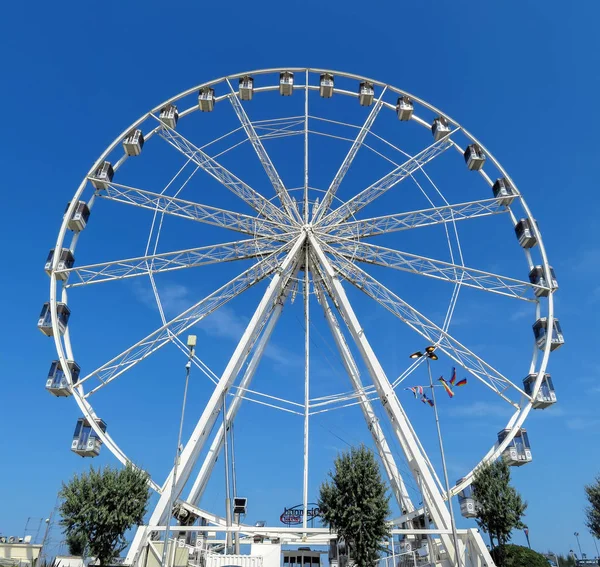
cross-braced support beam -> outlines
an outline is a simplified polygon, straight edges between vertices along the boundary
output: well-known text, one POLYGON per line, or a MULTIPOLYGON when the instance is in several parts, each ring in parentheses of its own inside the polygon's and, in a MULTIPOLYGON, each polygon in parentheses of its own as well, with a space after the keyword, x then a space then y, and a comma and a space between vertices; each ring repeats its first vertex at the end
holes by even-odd
POLYGON ((196 164, 234 194, 240 198, 261 215, 274 220, 285 225, 290 225, 295 222, 284 212, 219 163, 180 134, 164 124, 158 134, 186 157, 196 164))
POLYGON ((358 368, 342 332, 337 319, 324 293, 320 282, 315 286, 318 300, 325 314, 326 319, 340 354, 341 358, 354 390, 358 395, 362 412, 368 428, 371 433, 377 450, 397 502, 403 513, 409 513, 414 510, 414 506, 409 496, 405 485, 383 431, 370 401, 364 391, 358 368))
MULTIPOLYGON (((450 514, 430 472, 423 456, 408 424, 408 419, 358 320, 333 267, 313 234, 309 236, 311 246, 319 262, 320 266, 353 339, 357 345, 383 405, 390 419, 391 425, 406 457, 416 483, 422 486, 423 499, 427 504, 435 525, 440 529, 447 529, 451 528, 450 514)), ((455 565, 456 552, 450 535, 442 535, 442 542, 452 561, 455 565)))
POLYGON ((327 227, 342 223, 406 178, 452 146, 452 142, 449 136, 434 143, 392 171, 327 215, 315 226, 319 227, 327 227))
POLYGON ((228 97, 260 161, 267 174, 282 205, 289 216, 295 218, 299 223, 301 220, 297 208, 290 196, 271 160, 263 144, 247 114, 237 94, 233 88, 229 80, 226 79, 232 94, 228 97))
MULTIPOLYGON (((288 273, 296 266, 307 235, 303 232, 285 258, 280 264, 258 306, 212 394, 181 455, 172 495, 171 491, 172 479, 174 473, 173 469, 164 484, 165 488, 149 520, 149 527, 162 524, 170 513, 169 503, 179 497, 188 479, 220 412, 222 400, 249 354, 250 350, 265 322, 273 302, 279 297, 288 273)), ((146 542, 147 527, 140 527, 137 531, 128 554, 126 564, 135 564, 138 554, 146 542)))
POLYGON ((227 228, 234 231, 256 236, 267 236, 280 237, 287 240, 287 236, 281 236, 284 230, 290 230, 291 227, 271 222, 265 219, 257 218, 237 212, 221 209, 173 197, 119 184, 110 183, 107 189, 102 190, 97 193, 99 197, 113 201, 144 208, 152 211, 180 217, 211 225, 227 228))

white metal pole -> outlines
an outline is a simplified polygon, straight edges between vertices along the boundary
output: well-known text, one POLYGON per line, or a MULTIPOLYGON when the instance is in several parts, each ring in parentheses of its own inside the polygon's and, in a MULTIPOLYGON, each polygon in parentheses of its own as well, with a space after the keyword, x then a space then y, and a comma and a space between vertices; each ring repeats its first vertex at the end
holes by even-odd
POLYGON ((309 215, 308 192, 308 101, 309 91, 308 89, 309 73, 306 69, 305 82, 305 103, 304 138, 304 208, 303 215, 305 224, 308 224, 309 215))
MULTIPOLYGON (((226 524, 229 529, 232 525, 231 510, 230 487, 228 445, 228 434, 227 413, 226 402, 227 390, 223 394, 223 403, 222 407, 223 415, 224 439, 224 454, 225 476, 225 487, 226 495, 225 499, 226 517, 226 524)), ((225 553, 226 555, 231 553, 232 539, 232 533, 227 530, 226 537, 226 544, 225 553)))
POLYGON ((456 528, 452 505, 452 498, 447 470, 446 462, 441 433, 439 418, 435 396, 435 388, 433 382, 429 357, 426 357, 426 361, 428 372, 436 424, 442 464, 446 489, 448 506, 450 517, 451 527, 455 550, 456 564, 458 567, 462 566, 459 543, 456 528))
MULTIPOLYGON (((304 303, 305 325, 305 391, 304 426, 304 449, 303 494, 303 528, 307 529, 308 493, 308 473, 309 451, 309 380, 310 376, 309 351, 310 345, 309 341, 310 337, 309 330, 310 321, 309 310, 309 277, 308 254, 308 241, 305 248, 304 279, 304 303)), ((305 531, 304 536, 307 536, 305 531)))
POLYGON ((180 459, 181 449, 181 442, 186 403, 191 365, 191 361, 194 355, 194 349, 196 342, 195 336, 191 335, 188 339, 189 354, 186 366, 186 374, 181 414, 173 472, 171 490, 169 502, 167 509, 167 515, 162 558, 162 566, 167 567, 167 554, 174 497, 175 493, 175 488, 177 477, 177 470, 180 459))

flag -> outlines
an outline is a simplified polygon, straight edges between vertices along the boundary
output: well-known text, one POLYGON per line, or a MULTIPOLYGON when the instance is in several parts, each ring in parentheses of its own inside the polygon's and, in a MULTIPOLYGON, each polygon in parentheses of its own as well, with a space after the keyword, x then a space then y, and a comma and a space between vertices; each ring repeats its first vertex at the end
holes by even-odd
POLYGON ((405 388, 405 390, 412 391, 416 399, 418 397, 423 395, 424 393, 423 386, 415 386, 413 387, 405 388))
POLYGON ((432 407, 434 406, 434 402, 425 395, 423 395, 421 399, 422 402, 432 407))
POLYGON ((465 385, 467 384, 467 380, 466 378, 459 381, 455 384, 456 387, 460 387, 465 385))
POLYGON ((454 386, 456 379, 456 369, 454 366, 452 370, 452 375, 450 381, 449 380, 450 385, 454 386))
POLYGON ((443 377, 440 377, 438 380, 442 385, 448 394, 450 398, 454 397, 454 393, 449 385, 443 377))

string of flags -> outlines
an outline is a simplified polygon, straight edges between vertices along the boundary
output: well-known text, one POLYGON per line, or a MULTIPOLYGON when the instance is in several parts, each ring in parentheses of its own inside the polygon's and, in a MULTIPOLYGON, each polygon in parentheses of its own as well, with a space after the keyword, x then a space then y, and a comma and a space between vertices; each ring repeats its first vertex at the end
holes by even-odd
MULTIPOLYGON (((466 378, 457 381, 456 367, 452 368, 452 374, 450 380, 445 380, 442 375, 438 380, 441 384, 435 386, 443 388, 451 399, 455 396, 454 388, 464 386, 468 383, 466 378)), ((405 388, 405 390, 411 391, 416 399, 420 399, 423 403, 433 407, 434 403, 432 399, 428 398, 425 392, 428 386, 419 386, 421 385, 405 388)))

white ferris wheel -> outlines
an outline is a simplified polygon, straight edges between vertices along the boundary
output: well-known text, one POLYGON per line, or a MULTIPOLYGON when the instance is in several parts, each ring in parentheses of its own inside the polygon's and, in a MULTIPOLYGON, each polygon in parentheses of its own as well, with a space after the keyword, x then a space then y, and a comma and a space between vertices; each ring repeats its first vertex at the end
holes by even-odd
POLYGON ((480 537, 472 531, 456 533, 448 496, 459 498, 462 515, 473 518, 474 506, 469 490, 474 466, 453 486, 439 476, 410 417, 401 390, 415 384, 426 355, 409 361, 408 353, 429 345, 468 379, 472 395, 505 404, 511 416, 501 430, 492 432, 488 449, 476 458, 477 464, 503 457, 513 466, 532 460, 525 422, 530 410, 545 408, 557 401, 548 368, 549 354, 564 342, 553 308, 553 293, 558 288, 538 226, 516 184, 484 145, 444 112, 403 90, 369 78, 331 70, 290 68, 261 70, 232 75, 196 86, 158 105, 125 129, 96 160, 68 204, 55 245, 46 262, 51 289, 37 326, 54 340, 58 352, 47 379, 47 389, 56 396, 72 397, 81 410, 71 447, 77 455, 94 457, 103 445, 122 463, 135 462, 119 444, 119 434, 96 408, 95 400, 143 363, 148 367, 165 346, 211 379, 203 407, 186 410, 195 423, 190 437, 182 440, 176 470, 151 482, 159 497, 147 525, 138 529, 126 562, 136 565, 148 552, 148 543, 175 515, 181 530, 198 530, 198 522, 232 534, 231 520, 201 509, 201 500, 220 453, 228 454, 228 431, 244 399, 289 412, 289 405, 303 422, 303 523, 295 528, 241 525, 239 537, 271 536, 273 541, 321 543, 329 540, 325 530, 307 527, 310 423, 316 413, 357 405, 361 410, 400 514, 393 526, 413 544, 424 538, 454 564, 477 565, 487 553, 480 537), (119 334, 135 333, 121 352, 104 352, 104 343, 95 344, 99 365, 81 359, 75 349, 87 328, 75 310, 79 295, 110 297, 112 281, 147 282, 160 318, 142 334, 140 324, 122 320, 119 334), (293 342, 303 361, 304 399, 292 401, 252 388, 252 382, 281 314, 297 295, 305 340, 293 342), (471 346, 454 335, 474 337, 453 322, 465 293, 501 306, 497 318, 507 323, 512 306, 530 308, 530 318, 515 318, 510 325, 524 327, 530 342, 515 332, 502 337, 515 350, 528 353, 526 365, 504 371, 497 355, 493 363, 477 351, 497 332, 476 312, 469 319, 484 337, 471 346), (214 373, 203 359, 202 343, 185 343, 188 332, 254 287, 256 306, 222 372, 214 373), (311 327, 317 313, 326 323, 349 381, 346 389, 315 397, 311 388, 311 327), (165 308, 160 279, 165 274, 217 272, 227 262, 229 277, 174 313, 165 308), (385 372, 377 342, 367 333, 366 314, 379 310, 390 328, 400 325, 413 341, 397 345, 406 366, 396 376, 385 372), (417 484, 421 502, 414 502, 405 483, 417 484), (110 249, 110 233, 120 230, 120 248, 110 249), (87 234, 93 231, 91 253, 86 256, 87 234), (419 288, 428 300, 414 305, 419 288), (137 241, 133 233, 141 226, 148 228, 137 241), (445 308, 428 311, 439 297, 445 308), (401 456, 390 448, 390 442, 399 445, 401 456))

